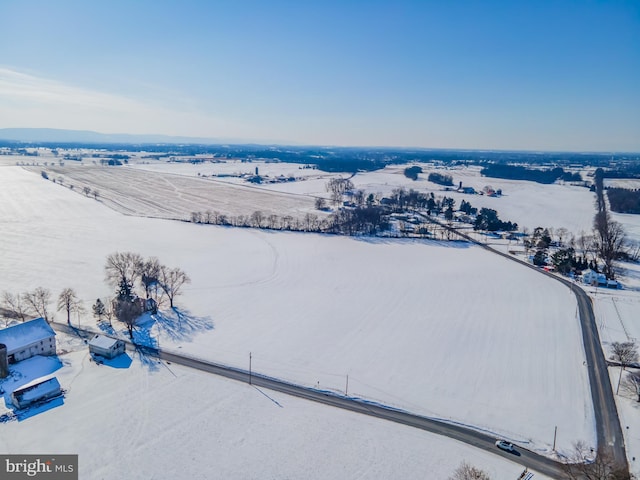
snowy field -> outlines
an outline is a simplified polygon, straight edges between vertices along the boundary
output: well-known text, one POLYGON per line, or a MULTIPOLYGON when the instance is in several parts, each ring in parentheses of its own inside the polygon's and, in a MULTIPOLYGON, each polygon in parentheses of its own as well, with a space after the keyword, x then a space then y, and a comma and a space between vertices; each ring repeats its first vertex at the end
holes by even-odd
MULTIPOLYGON (((112 167, 71 165, 62 167, 46 167, 47 175, 58 182, 59 188, 68 188, 73 184, 73 191, 82 196, 85 187, 99 192, 99 201, 118 212, 128 215, 183 220, 190 220, 192 212, 200 212, 211 211, 233 216, 242 215, 249 216, 258 209, 266 216, 276 214, 280 216, 289 215, 302 219, 307 212, 322 216, 322 212, 315 210, 314 200, 311 196, 276 192, 259 189, 246 182, 240 185, 192 176, 173 174, 163 172, 159 173, 130 168, 126 166, 112 167), (170 195, 171 201, 166 200, 170 195)), ((35 174, 40 174, 42 167, 29 167, 35 174)))
MULTIPOLYGON (((177 303, 185 308, 190 332, 176 336, 174 326, 161 321, 149 333, 158 336, 162 349, 179 347, 200 356, 247 368, 249 351, 256 371, 305 384, 342 392, 349 374, 349 394, 369 398, 419 413, 470 425, 542 452, 550 452, 555 425, 562 434, 558 440, 559 450, 568 450, 574 440, 594 441, 593 420, 575 302, 567 289, 521 267, 464 244, 360 239, 224 228, 123 216, 98 203, 19 168, 5 166, 0 172, 0 217, 3 223, 2 290, 20 292, 44 285, 56 295, 64 287, 73 287, 89 308, 96 298, 111 293, 103 281, 103 262, 108 253, 128 250, 159 258, 165 264, 182 267, 194 280, 177 303)), ((80 322, 94 324, 88 315, 80 322)))
MULTIPOLYGON (((67 392, 64 403, 23 421, 0 424, 0 452, 39 454, 52 451, 78 454, 80 479, 120 478, 129 480, 168 479, 357 479, 361 478, 446 479, 463 459, 489 473, 492 478, 516 479, 524 468, 499 457, 426 432, 324 406, 173 365, 160 364, 133 356, 128 370, 96 365, 85 350, 59 356, 63 365, 56 373, 67 392)), ((22 363, 28 370, 32 359, 22 363)))
MULTIPOLYGON (((111 292, 102 279, 105 256, 115 251, 134 251, 186 270, 194 281, 176 301, 185 313, 186 332, 177 332, 175 319, 163 317, 143 325, 140 331, 164 348, 177 349, 247 369, 250 351, 255 371, 319 388, 343 392, 349 375, 348 395, 365 397, 417 413, 462 423, 505 437, 531 449, 550 454, 554 427, 558 426, 558 450, 568 453, 574 440, 595 443, 593 416, 575 302, 567 289, 525 269, 473 247, 455 243, 350 238, 223 228, 120 215, 93 199, 60 187, 18 167, 1 167, 0 172, 0 225, 3 236, 0 263, 0 289, 17 293, 45 285, 56 296, 63 287, 75 288, 88 310, 97 297, 106 298, 111 292)), ((496 208, 501 218, 527 226, 566 227, 575 234, 590 230, 593 214, 593 194, 583 187, 485 179, 473 167, 438 171, 479 190, 487 184, 504 191, 503 198, 442 192, 441 187, 425 180, 430 168, 426 167, 417 183, 406 179, 400 166, 354 176, 356 187, 384 195, 401 186, 467 200, 477 207, 496 208)), ((640 311, 640 272, 631 267, 622 281, 630 288, 620 291, 592 291, 605 351, 608 342, 640 337, 635 319, 640 311)), ((323 172, 303 168, 304 181, 266 185, 250 189, 272 198, 289 195, 312 206, 311 195, 327 196, 323 172)), ((426 468, 444 478, 459 464, 461 448, 474 451, 455 442, 453 451, 444 439, 419 432, 415 434, 433 439, 426 468)), ((159 177, 213 182, 196 178, 203 165, 153 164, 127 168, 128 172, 153 167, 159 177)), ((629 432, 640 427, 632 408, 625 418, 629 458, 640 451, 629 432)), ((489 463, 475 462, 499 478, 515 478, 521 469, 503 476, 501 460, 489 458, 489 463)), ((640 223, 635 216, 616 216, 633 238, 640 238, 640 223)), ((69 395, 64 406, 28 420, 35 423, 52 415, 71 415, 69 395)), ((286 175, 281 164, 261 163, 260 174, 286 175)), ((220 186, 237 188, 237 179, 220 178, 220 186)), ((59 371, 78 368, 75 359, 59 371)), ((88 314, 78 321, 95 326, 88 314)), ((300 477, 294 470, 277 478, 300 477)), ((389 478, 382 469, 371 478, 389 478)), ((160 195, 161 187, 154 183, 154 195, 160 195)), ((12 422, 10 429, 29 424, 12 422)), ((137 371, 136 360, 126 372, 137 371)), ((287 429, 296 422, 287 418, 287 429)), ((474 464, 476 457, 463 453, 474 464)))
MULTIPOLYGON (((87 162, 83 165, 68 161, 64 167, 46 167, 52 178, 62 177, 65 185, 73 184, 76 193, 81 194, 84 186, 99 190, 102 203, 122 213, 156 218, 189 219, 192 212, 209 210, 229 215, 250 215, 258 209, 264 214, 289 215, 300 219, 309 212, 321 217, 326 214, 313 208, 316 197, 330 198, 325 186, 329 179, 339 176, 348 178, 348 174, 333 174, 306 168, 300 164, 277 163, 260 161, 248 162, 235 161, 197 164, 144 161, 132 161, 129 166, 115 167, 99 167, 87 162), (251 174, 257 169, 265 178, 294 177, 296 181, 276 183, 252 184, 234 175, 251 174), (167 192, 175 192, 172 203, 164 202, 167 192)), ((421 163, 423 172, 415 182, 403 176, 405 165, 387 167, 379 171, 358 173, 351 180, 357 188, 381 198, 390 195, 394 189, 402 188, 454 198, 458 206, 464 199, 475 207, 496 209, 501 219, 514 222, 530 231, 539 226, 554 229, 563 227, 576 236, 591 232, 594 212, 593 193, 584 187, 565 184, 544 185, 532 182, 488 178, 480 176, 480 168, 463 166, 446 168, 421 163), (501 197, 470 195, 448 190, 426 179, 431 172, 451 175, 456 189, 460 182, 479 191, 488 185, 503 192, 501 197)), ((39 174, 42 167, 30 167, 32 171, 39 174)))

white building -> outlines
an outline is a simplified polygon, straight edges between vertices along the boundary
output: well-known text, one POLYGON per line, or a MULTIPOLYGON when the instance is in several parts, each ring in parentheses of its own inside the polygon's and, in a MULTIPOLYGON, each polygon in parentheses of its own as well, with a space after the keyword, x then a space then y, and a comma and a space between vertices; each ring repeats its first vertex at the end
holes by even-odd
POLYGON ((8 362, 9 364, 21 361, 36 355, 56 355, 56 348, 55 333, 46 320, 42 318, 38 318, 29 321, 14 325, 10 327, 0 330, 0 344, 6 345, 8 362))
POLYGON ((605 275, 601 273, 598 273, 590 269, 589 269, 582 272, 582 280, 584 284, 596 286, 607 286, 607 279, 605 275))
POLYGON ((89 349, 90 353, 106 358, 111 359, 125 352, 125 345, 124 341, 97 334, 89 341, 89 349))

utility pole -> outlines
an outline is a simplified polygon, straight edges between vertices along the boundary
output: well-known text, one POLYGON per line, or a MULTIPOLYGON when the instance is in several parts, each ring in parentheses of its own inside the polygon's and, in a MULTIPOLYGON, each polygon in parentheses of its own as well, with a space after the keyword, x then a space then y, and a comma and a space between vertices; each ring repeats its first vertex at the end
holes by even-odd
POLYGON ((345 392, 345 396, 348 396, 348 389, 349 377, 347 373, 346 378, 346 383, 345 392))
POLYGON ((556 449, 556 444, 557 430, 557 426, 555 426, 554 433, 553 450, 554 452, 556 449))
POLYGON ((252 385, 252 354, 250 351, 249 358, 249 384, 252 385))
POLYGON ((619 378, 616 390, 616 395, 618 395, 619 390, 620 386, 622 373, 624 366, 621 361, 620 368, 619 378))

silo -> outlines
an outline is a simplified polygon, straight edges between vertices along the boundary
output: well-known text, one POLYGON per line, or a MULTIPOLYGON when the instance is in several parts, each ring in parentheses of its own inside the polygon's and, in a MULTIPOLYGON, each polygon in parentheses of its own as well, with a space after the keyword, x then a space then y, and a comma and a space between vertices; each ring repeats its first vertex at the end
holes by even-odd
POLYGON ((7 377, 9 372, 8 365, 7 348, 5 344, 0 344, 0 378, 5 378, 7 377))

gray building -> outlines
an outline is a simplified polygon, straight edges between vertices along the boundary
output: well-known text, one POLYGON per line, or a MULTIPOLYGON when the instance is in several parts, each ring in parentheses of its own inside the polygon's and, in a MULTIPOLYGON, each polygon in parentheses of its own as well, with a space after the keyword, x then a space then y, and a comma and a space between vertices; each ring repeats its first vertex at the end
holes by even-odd
POLYGON ((125 345, 124 341, 97 334, 89 341, 89 349, 90 353, 109 359, 111 359, 125 352, 125 345))
POLYGON ((11 394, 12 403, 19 409, 25 408, 35 403, 44 402, 50 399, 58 396, 62 394, 62 390, 56 376, 45 380, 41 378, 17 389, 11 394))
POLYGON ((14 325, 10 327, 0 330, 0 344, 6 345, 6 354, 9 365, 10 364, 38 355, 56 355, 56 348, 55 333, 47 321, 42 318, 38 318, 29 321, 14 325))

